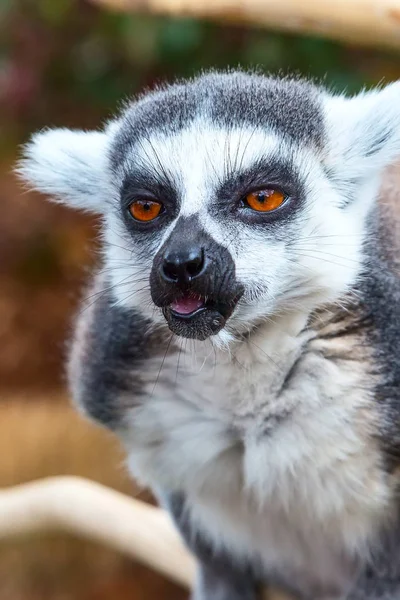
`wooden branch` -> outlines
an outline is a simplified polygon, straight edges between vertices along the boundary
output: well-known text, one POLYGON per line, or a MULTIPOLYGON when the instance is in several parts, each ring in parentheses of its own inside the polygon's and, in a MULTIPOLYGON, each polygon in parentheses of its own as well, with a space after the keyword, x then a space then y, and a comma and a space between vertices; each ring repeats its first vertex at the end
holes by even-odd
MULTIPOLYGON (((65 476, 44 479, 10 488, 0 489, 0 540, 20 535, 26 535, 48 531, 63 531, 95 540, 126 554, 161 573, 189 590, 193 585, 195 573, 195 561, 183 544, 169 517, 164 511, 110 489, 97 483, 82 478, 65 476)), ((265 591, 264 600, 290 600, 284 593, 265 591)))
POLYGON ((190 0, 90 0, 111 9, 121 11, 158 13, 176 16, 186 16, 210 18, 224 22, 230 21, 307 34, 314 34, 348 43, 361 45, 400 48, 400 0, 190 0))
POLYGON ((184 547, 170 519, 164 511, 124 495, 94 482, 76 477, 56 477, 41 480, 0 491, 0 539, 18 535, 24 535, 48 530, 53 531, 61 530, 89 538, 101 542, 134 558, 169 577, 177 583, 187 587, 192 585, 195 569, 195 562, 184 547))

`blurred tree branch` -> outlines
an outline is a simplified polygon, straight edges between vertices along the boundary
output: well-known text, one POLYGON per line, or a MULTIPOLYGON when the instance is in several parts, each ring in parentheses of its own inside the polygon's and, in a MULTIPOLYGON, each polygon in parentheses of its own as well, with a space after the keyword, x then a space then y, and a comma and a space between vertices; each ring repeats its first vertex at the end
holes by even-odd
POLYGON ((0 489, 0 539, 20 535, 26 535, 46 531, 65 531, 92 539, 103 543, 137 559, 148 566, 162 573, 183 586, 190 587, 193 580, 195 567, 194 561, 183 545, 168 515, 161 510, 97 483, 79 477, 66 476, 48 478, 10 488, 0 489))
POLYGON ((127 12, 146 12, 176 16, 187 16, 212 19, 220 21, 243 23, 291 32, 316 35, 347 43, 375 47, 400 48, 400 0, 333 0, 329 2, 321 0, 114 0, 90 0, 111 10, 127 12))
MULTIPOLYGON (((162 510, 127 496, 97 483, 79 477, 65 476, 44 479, 10 488, 0 489, 0 540, 13 536, 60 530, 99 541, 136 559, 187 588, 192 586, 195 574, 195 562, 184 546, 168 515, 162 510)), ((274 592, 265 595, 265 600, 290 600, 285 596, 274 592)))

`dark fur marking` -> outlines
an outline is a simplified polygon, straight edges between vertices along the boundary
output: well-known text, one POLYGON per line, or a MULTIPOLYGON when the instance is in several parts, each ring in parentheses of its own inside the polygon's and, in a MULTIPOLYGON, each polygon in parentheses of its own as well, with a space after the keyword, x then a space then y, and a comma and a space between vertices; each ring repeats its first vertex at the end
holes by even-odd
POLYGON ((177 184, 163 174, 149 174, 141 170, 132 169, 125 177, 120 192, 120 206, 124 222, 129 233, 139 250, 146 254, 150 254, 152 245, 158 243, 160 229, 169 225, 176 217, 179 211, 181 200, 181 190, 179 190, 179 181, 177 184), (153 221, 145 222, 135 221, 128 211, 129 207, 133 200, 144 197, 157 200, 161 202, 163 206, 163 210, 158 218, 153 221))
POLYGON ((162 174, 154 173, 150 174, 145 172, 142 169, 138 170, 131 169, 125 177, 121 189, 121 203, 123 208, 127 208, 131 201, 142 193, 146 192, 150 193, 169 207, 176 210, 179 206, 182 191, 177 189, 175 180, 173 181, 162 174))
POLYGON ((142 401, 144 392, 141 371, 147 359, 156 356, 162 357, 165 347, 165 334, 152 328, 149 320, 144 318, 138 310, 132 310, 112 305, 112 294, 108 291, 100 292, 109 286, 104 282, 96 300, 88 309, 84 310, 78 324, 78 334, 83 336, 75 342, 70 363, 69 378, 75 401, 95 420, 112 429, 121 426, 126 410, 142 401))
MULTIPOLYGON (((281 396, 282 392, 283 394, 291 382, 292 378, 295 376, 298 365, 302 357, 300 355, 294 362, 286 374, 280 389, 277 395, 281 396)), ((288 411, 283 414, 284 419, 281 420, 285 420, 289 415, 290 417, 291 411, 288 411)))
POLYGON ((210 211, 213 216, 220 217, 226 225, 227 218, 233 219, 232 226, 237 219, 252 226, 269 227, 274 226, 274 236, 277 240, 281 238, 287 243, 289 230, 285 229, 284 236, 279 236, 279 226, 295 219, 300 209, 304 207, 305 193, 304 185, 299 175, 288 157, 284 161, 277 156, 259 161, 247 169, 241 170, 239 165, 232 165, 232 171, 221 184, 215 195, 215 201, 211 206, 210 211), (279 189, 287 196, 286 202, 277 210, 267 213, 259 213, 247 208, 243 203, 244 197, 251 191, 269 187, 279 189))
POLYGON ((393 134, 393 129, 387 129, 380 132, 370 145, 369 150, 364 155, 369 158, 373 156, 382 150, 383 147, 389 143, 389 141, 393 134))
POLYGON ((382 532, 380 540, 372 550, 372 555, 371 560, 359 578, 354 588, 346 600, 398 600, 400 596, 400 519, 397 515, 397 524, 391 524, 386 530, 382 532))
POLYGON ((366 248, 368 256, 365 275, 361 284, 366 335, 374 356, 376 373, 378 377, 375 393, 380 418, 379 429, 376 434, 385 457, 386 467, 390 473, 399 465, 400 461, 400 279, 385 256, 376 248, 385 247, 384 231, 379 231, 377 225, 379 221, 376 214, 371 217, 369 225, 370 235, 370 242, 366 248))
POLYGON ((213 298, 218 298, 226 296, 226 302, 238 293, 235 275, 235 265, 229 250, 215 241, 204 229, 197 216, 197 214, 189 217, 179 217, 172 232, 155 257, 150 281, 152 285, 152 292, 158 305, 159 301, 155 296, 166 297, 166 304, 170 301, 169 296, 171 292, 176 295, 174 283, 170 292, 168 285, 161 282, 157 273, 161 266, 165 252, 179 253, 181 249, 186 249, 192 245, 203 247, 204 251, 206 267, 204 271, 206 278, 194 279, 190 284, 191 291, 213 298))
POLYGON ((210 542, 198 531, 194 531, 187 513, 184 494, 175 493, 164 498, 168 508, 189 549, 194 553, 199 562, 199 576, 198 587, 194 596, 195 600, 258 600, 260 593, 254 574, 250 566, 239 562, 226 551, 216 550, 210 542))

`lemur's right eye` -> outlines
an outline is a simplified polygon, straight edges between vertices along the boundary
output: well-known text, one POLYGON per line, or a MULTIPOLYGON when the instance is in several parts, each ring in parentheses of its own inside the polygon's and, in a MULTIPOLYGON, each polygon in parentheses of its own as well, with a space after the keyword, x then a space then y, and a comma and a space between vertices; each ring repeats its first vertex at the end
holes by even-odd
POLYGON ((134 219, 138 221, 145 222, 151 221, 158 217, 163 207, 161 203, 157 201, 148 199, 138 199, 131 203, 128 209, 131 215, 134 219))

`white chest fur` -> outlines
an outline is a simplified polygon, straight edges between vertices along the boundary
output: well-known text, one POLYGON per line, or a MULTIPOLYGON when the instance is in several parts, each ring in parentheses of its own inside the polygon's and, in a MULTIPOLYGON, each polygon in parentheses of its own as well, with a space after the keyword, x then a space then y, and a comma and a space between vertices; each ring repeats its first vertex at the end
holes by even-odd
POLYGON ((368 552, 368 542, 388 503, 388 491, 379 464, 379 454, 370 436, 375 418, 372 403, 366 388, 366 357, 358 353, 359 360, 345 361, 349 350, 355 358, 356 348, 348 348, 342 353, 342 340, 321 341, 313 331, 294 336, 277 326, 269 326, 268 332, 261 332, 241 345, 234 356, 201 343, 196 346, 196 365, 191 365, 181 356, 177 376, 177 354, 166 359, 156 387, 149 372, 149 396, 140 408, 133 410, 126 439, 131 470, 140 480, 154 488, 183 491, 190 501, 192 520, 200 530, 206 531, 217 547, 222 546, 239 556, 249 556, 260 562, 266 573, 292 575, 305 591, 331 591, 350 581, 356 559, 368 552))

